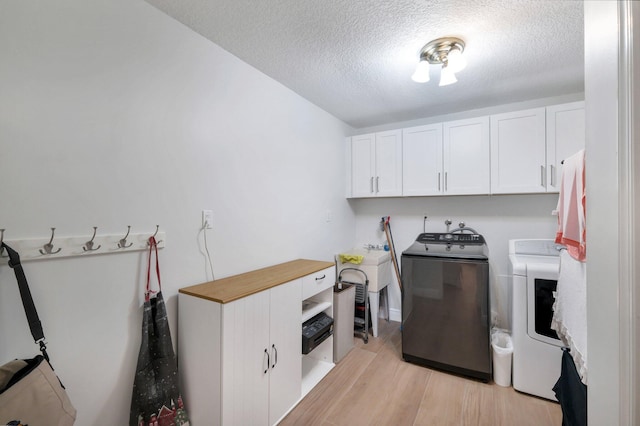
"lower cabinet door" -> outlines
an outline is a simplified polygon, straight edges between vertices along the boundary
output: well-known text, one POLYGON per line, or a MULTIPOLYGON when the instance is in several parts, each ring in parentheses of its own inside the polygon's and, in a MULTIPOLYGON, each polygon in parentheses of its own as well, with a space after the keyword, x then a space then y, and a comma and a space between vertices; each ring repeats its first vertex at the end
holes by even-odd
POLYGON ((269 385, 270 357, 269 330, 270 298, 269 291, 264 291, 223 305, 222 370, 221 396, 223 400, 221 417, 223 425, 266 425, 269 417, 269 385))
POLYGON ((222 399, 222 425, 273 425, 288 412, 299 399, 301 394, 301 322, 302 278, 224 305, 223 326, 222 399))
POLYGON ((271 352, 269 406, 269 424, 273 425, 286 414, 301 397, 302 356, 301 351, 302 342, 301 323, 302 278, 270 289, 271 306, 270 319, 270 348, 271 352))

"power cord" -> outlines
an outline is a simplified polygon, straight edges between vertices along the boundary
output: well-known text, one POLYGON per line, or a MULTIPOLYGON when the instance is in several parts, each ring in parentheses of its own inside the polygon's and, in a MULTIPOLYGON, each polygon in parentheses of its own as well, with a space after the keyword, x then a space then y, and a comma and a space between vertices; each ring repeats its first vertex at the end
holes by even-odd
POLYGON ((211 256, 208 248, 207 237, 207 230, 209 225, 207 221, 205 221, 203 226, 202 228, 204 236, 204 244, 207 257, 207 258, 211 272, 212 280, 215 280, 213 265, 211 260, 211 256))

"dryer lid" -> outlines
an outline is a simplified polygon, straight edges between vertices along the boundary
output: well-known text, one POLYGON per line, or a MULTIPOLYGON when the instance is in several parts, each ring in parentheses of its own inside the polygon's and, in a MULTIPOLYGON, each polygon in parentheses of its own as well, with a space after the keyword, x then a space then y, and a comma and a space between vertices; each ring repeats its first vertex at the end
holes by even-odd
POLYGON ((509 240, 509 246, 510 274, 525 276, 532 274, 557 275, 560 261, 559 254, 559 249, 564 246, 560 245, 549 239, 519 239, 517 240, 509 240))
POLYGON ((559 257, 559 250, 565 246, 556 243, 551 239, 514 239, 509 241, 509 255, 520 255, 549 256, 559 257))

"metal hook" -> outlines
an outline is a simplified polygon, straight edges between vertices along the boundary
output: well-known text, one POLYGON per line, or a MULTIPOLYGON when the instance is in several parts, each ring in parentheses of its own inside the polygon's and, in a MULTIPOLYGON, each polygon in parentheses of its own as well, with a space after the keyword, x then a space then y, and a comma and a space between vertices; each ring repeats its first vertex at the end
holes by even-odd
POLYGON ((126 235, 121 239, 120 240, 118 244, 118 248, 127 248, 132 246, 133 244, 134 243, 129 243, 127 246, 127 242, 126 240, 130 232, 130 230, 131 226, 128 226, 128 229, 126 235))
POLYGON ((99 249, 100 249, 101 245, 99 245, 95 248, 93 248, 94 241, 95 235, 96 237, 97 227, 95 226, 93 227, 94 231, 91 240, 87 241, 83 247, 83 250, 86 251, 95 251, 99 249))
POLYGON ((4 233, 5 229, 0 229, 0 256, 1 258, 5 258, 9 256, 7 255, 6 257, 3 253, 4 251, 4 247, 2 247, 4 237, 4 233))
MULTIPOLYGON (((156 225, 156 229, 155 233, 150 237, 154 237, 155 238, 158 233, 159 229, 159 225, 156 225)), ((162 240, 158 241, 156 241, 156 245, 162 242, 162 240)), ((150 245, 148 241, 147 242, 147 246, 149 246, 150 245)))
POLYGON ((49 242, 43 246, 43 249, 39 249, 39 252, 44 255, 55 254, 61 251, 61 248, 59 248, 55 251, 53 251, 53 245, 52 243, 54 238, 55 228, 51 228, 52 233, 49 242))

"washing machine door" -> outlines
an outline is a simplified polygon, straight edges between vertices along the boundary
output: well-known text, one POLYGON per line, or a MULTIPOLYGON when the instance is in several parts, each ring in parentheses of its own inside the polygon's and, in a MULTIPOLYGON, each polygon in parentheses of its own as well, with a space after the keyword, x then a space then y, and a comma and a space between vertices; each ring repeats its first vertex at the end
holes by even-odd
POLYGON ((559 339, 555 330, 551 329, 551 323, 553 315, 553 307, 559 272, 559 266, 556 264, 550 264, 529 264, 527 274, 527 334, 534 339, 546 343, 558 346, 563 346, 563 342, 559 339))

